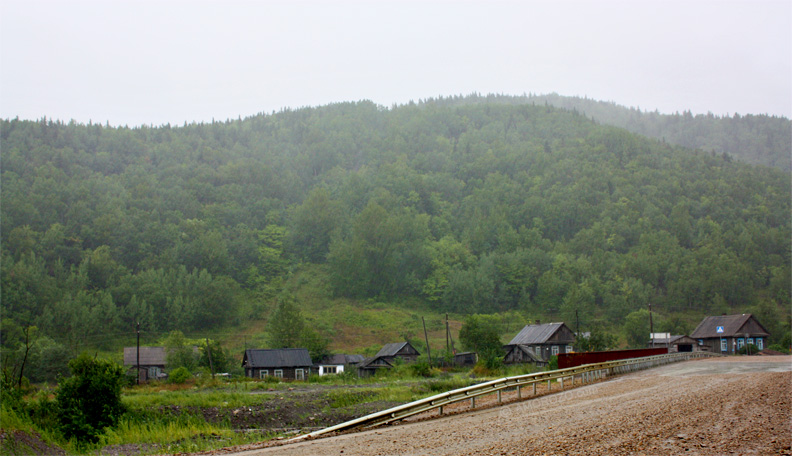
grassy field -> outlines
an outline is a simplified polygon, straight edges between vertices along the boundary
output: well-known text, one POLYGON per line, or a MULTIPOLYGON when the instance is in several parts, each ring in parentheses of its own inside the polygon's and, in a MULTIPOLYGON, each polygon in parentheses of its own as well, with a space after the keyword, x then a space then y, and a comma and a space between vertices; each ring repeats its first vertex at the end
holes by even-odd
MULTIPOLYGON (((66 440, 59 435, 52 413, 53 391, 31 389, 23 399, 24 407, 15 409, 3 404, 1 421, 3 430, 2 454, 90 454, 104 449, 136 454, 154 454, 202 451, 266 440, 318 429, 421 398, 469 385, 487 379, 470 371, 443 372, 433 368, 431 377, 416 377, 410 365, 400 365, 386 375, 362 379, 351 375, 330 376, 303 382, 279 382, 248 379, 192 379, 184 384, 153 383, 123 389, 122 399, 127 410, 117 427, 105 430, 98 442, 89 445, 66 440)), ((522 366, 490 373, 496 376, 528 373, 530 367, 522 366)))

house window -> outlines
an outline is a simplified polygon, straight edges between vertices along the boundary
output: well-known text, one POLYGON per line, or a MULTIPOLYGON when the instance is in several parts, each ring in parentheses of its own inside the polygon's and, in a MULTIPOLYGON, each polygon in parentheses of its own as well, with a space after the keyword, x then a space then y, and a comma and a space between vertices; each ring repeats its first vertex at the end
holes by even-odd
POLYGON ((722 352, 726 352, 728 351, 727 346, 727 340, 725 339, 721 339, 721 350, 722 352))
POLYGON ((265 377, 269 375, 268 370, 264 369, 265 370, 260 370, 259 373, 260 379, 264 379, 265 377))
POLYGON ((699 346, 703 346, 704 344, 704 343, 703 339, 698 339, 698 344, 699 346))
POLYGON ((296 369, 295 372, 295 379, 298 380, 304 380, 305 378, 304 369, 296 369))
POLYGON ((754 345, 754 338, 748 338, 747 340, 747 344, 754 345))
POLYGON ((763 350, 763 339, 761 338, 756 338, 756 345, 759 350, 763 350))
POLYGON ((558 355, 559 351, 559 347, 555 345, 554 344, 551 348, 551 353, 553 356, 558 355))
POLYGON ((566 348, 565 353, 572 353, 573 351, 573 346, 571 345, 567 345, 566 348))
POLYGON ((738 338, 737 341, 737 345, 738 349, 742 348, 744 346, 745 342, 744 338, 738 338))
POLYGON ((281 369, 277 369, 275 370, 274 371, 274 377, 279 378, 283 378, 283 370, 281 369))
POLYGON ((324 373, 327 374, 333 374, 337 373, 337 367, 335 366, 324 366, 324 373))

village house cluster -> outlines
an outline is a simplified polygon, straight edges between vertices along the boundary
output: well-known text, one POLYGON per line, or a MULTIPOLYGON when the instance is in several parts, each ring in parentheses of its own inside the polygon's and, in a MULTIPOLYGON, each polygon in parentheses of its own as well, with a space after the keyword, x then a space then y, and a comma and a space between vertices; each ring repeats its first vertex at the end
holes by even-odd
MULTIPOLYGON (((304 348, 250 349, 244 351, 242 362, 245 377, 263 379, 269 376, 280 379, 305 380, 312 374, 322 376, 354 371, 360 376, 371 376, 384 369, 392 369, 399 363, 411 363, 418 359, 420 352, 407 341, 385 344, 375 356, 367 358, 358 354, 336 354, 328 356, 316 363, 312 362, 308 350, 304 348)), ((706 316, 690 335, 652 334, 648 344, 648 348, 665 348, 670 352, 706 351, 729 355, 738 353, 746 344, 762 351, 767 345, 768 332, 752 314, 706 316)), ((534 324, 526 325, 504 348, 504 364, 530 363, 545 367, 553 356, 573 353, 577 338, 574 332, 563 322, 543 323, 537 320, 534 324)), ((138 378, 142 381, 166 378, 167 362, 165 347, 124 347, 124 365, 133 372, 138 369, 138 378)), ((473 366, 477 361, 476 353, 466 352, 453 355, 453 364, 457 366, 473 366)))

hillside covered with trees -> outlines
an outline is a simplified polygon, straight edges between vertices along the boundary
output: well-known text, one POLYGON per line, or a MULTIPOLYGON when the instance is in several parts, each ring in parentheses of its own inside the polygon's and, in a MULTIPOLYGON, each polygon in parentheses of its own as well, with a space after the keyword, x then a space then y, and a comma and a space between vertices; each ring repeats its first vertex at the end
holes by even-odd
MULTIPOLYGON (((176 126, 123 128, 52 121, 1 120, 0 133, 2 144, 2 344, 7 350, 20 345, 26 327, 35 326, 54 346, 73 353, 84 347, 117 348, 117 334, 131 334, 137 321, 149 331, 195 333, 245 325, 268 317, 284 290, 295 293, 307 284, 293 279, 302 271, 311 271, 317 300, 350 308, 374 302, 462 315, 517 311, 528 319, 543 317, 608 328, 636 346, 645 336, 648 304, 657 312, 655 331, 688 332, 706 314, 755 312, 779 342, 790 335, 790 174, 780 169, 739 163, 726 154, 696 151, 671 144, 672 133, 659 132, 667 141, 651 139, 593 121, 581 113, 513 98, 471 96, 427 101, 385 108, 366 101, 284 111, 222 122, 176 126)), ((712 136, 728 144, 729 135, 712 136)))
POLYGON ((611 103, 584 98, 560 96, 556 94, 528 96, 527 100, 533 103, 547 103, 552 106, 578 111, 603 124, 624 128, 632 132, 651 137, 689 148, 724 154, 745 162, 779 168, 788 172, 792 171, 792 120, 783 117, 735 113, 731 116, 717 116, 711 113, 694 115, 688 110, 682 113, 668 114, 642 111, 638 108, 628 108, 611 103))

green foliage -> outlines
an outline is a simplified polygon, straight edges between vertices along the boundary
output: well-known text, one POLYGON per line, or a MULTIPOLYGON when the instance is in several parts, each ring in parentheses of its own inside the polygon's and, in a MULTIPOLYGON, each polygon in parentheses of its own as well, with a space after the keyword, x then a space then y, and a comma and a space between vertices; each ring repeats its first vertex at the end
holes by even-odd
POLYGON ((168 376, 168 382, 176 384, 182 384, 192 377, 190 370, 183 366, 181 366, 171 371, 168 376))
POLYGON ((548 370, 557 370, 558 368, 558 356, 556 355, 552 355, 548 361, 547 371, 548 370))
POLYGON ((105 428, 115 426, 125 410, 121 401, 121 388, 124 376, 122 367, 112 362, 92 358, 85 353, 68 363, 73 376, 60 380, 56 396, 57 416, 64 436, 68 439, 74 438, 79 441, 91 442, 96 441, 105 428))
POLYGON ((790 350, 779 344, 773 344, 769 346, 768 345, 767 349, 775 351, 786 354, 790 354, 790 350))
POLYGON ((186 369, 188 373, 194 371, 198 367, 199 356, 191 342, 187 340, 182 332, 178 330, 172 330, 164 340, 164 344, 166 352, 166 360, 169 370, 176 370, 182 368, 186 369))
MULTIPOLYGON (((576 313, 585 332, 600 324, 625 337, 640 328, 626 316, 651 304, 666 318, 655 327, 689 329, 706 314, 755 312, 771 329, 773 343, 791 339, 790 310, 792 304, 789 154, 792 123, 786 118, 644 113, 590 100, 473 95, 384 108, 367 101, 293 110, 221 123, 131 128, 42 121, 0 120, 3 149, 0 202, 0 296, 3 356, 19 348, 18 328, 34 326, 55 343, 40 353, 72 353, 85 347, 113 349, 138 321, 145 332, 202 332, 261 318, 285 288, 302 298, 300 286, 289 283, 296 271, 322 264, 328 273, 308 307, 324 312, 329 303, 362 307, 368 301, 386 304, 413 302, 434 312, 487 313, 517 311, 571 322, 576 313), (648 139, 602 123, 612 123, 659 139, 648 139), (732 155, 777 168, 746 165, 731 159, 732 155)), ((57 372, 39 372, 36 378, 49 379, 57 372)), ((333 335, 322 326, 318 340, 333 335)), ((643 347, 642 335, 629 342, 643 347)))
POLYGON ((270 320, 268 331, 268 343, 271 348, 306 348, 315 363, 329 354, 328 348, 329 340, 312 326, 308 325, 299 308, 296 298, 289 293, 282 293, 278 301, 278 305, 270 320))
POLYGON ((599 351, 603 351, 616 348, 616 344, 617 340, 615 336, 604 331, 594 326, 589 333, 589 337, 577 337, 576 342, 575 350, 579 352, 599 351))
POLYGON ((492 317, 481 315, 473 315, 467 317, 460 331, 459 336, 460 341, 464 349, 477 352, 480 358, 486 358, 492 354, 502 355, 502 344, 499 337, 499 332, 497 328, 497 323, 492 317))

